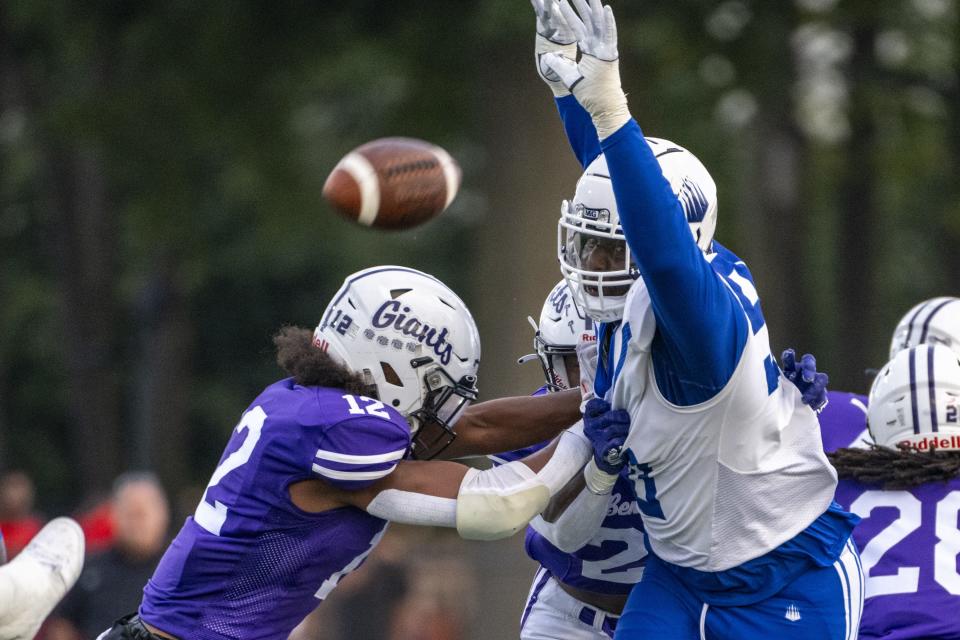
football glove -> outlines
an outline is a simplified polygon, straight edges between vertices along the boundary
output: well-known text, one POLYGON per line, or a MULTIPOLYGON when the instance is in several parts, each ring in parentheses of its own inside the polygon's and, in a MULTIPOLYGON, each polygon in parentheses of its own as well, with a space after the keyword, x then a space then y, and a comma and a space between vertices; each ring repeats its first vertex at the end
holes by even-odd
POLYGON ((584 434, 589 440, 593 449, 593 459, 597 468, 607 474, 617 475, 626 464, 626 460, 622 453, 622 449, 630 427, 630 417, 627 411, 622 409, 613 410, 608 402, 595 398, 587 402, 583 416, 584 434))
POLYGON ((576 353, 579 365, 580 377, 579 381, 582 398, 584 404, 595 397, 594 387, 598 358, 598 345, 596 339, 590 340, 580 339, 576 347, 576 353))
POLYGON ((828 404, 827 386, 829 379, 826 373, 816 371, 816 358, 810 354, 804 354, 798 364, 794 349, 787 349, 782 354, 781 361, 784 374, 801 392, 803 403, 809 406, 819 414, 828 404))
POLYGON ((576 62, 555 52, 544 54, 540 62, 556 74, 567 89, 572 92, 580 104, 590 113, 600 141, 604 139, 622 127, 631 118, 626 97, 621 87, 617 46, 617 31, 612 9, 608 6, 604 7, 599 0, 572 0, 577 6, 579 17, 569 4, 570 0, 561 0, 560 5, 561 16, 566 25, 575 35, 582 55, 580 61, 576 62))
POLYGON ((555 72, 541 62, 545 54, 554 53, 575 63, 577 52, 576 37, 561 16, 559 6, 556 0, 530 0, 536 14, 535 60, 537 72, 541 79, 549 86, 555 97, 559 98, 570 94, 570 92, 555 72))

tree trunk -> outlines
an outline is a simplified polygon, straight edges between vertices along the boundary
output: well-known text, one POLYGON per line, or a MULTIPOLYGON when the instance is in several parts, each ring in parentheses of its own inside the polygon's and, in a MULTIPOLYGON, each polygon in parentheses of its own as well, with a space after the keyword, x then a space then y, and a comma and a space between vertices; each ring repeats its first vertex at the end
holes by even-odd
POLYGON ((549 89, 537 78, 532 61, 532 41, 495 48, 481 57, 488 62, 481 68, 490 75, 476 84, 486 92, 476 100, 480 107, 480 135, 489 151, 484 190, 489 198, 485 221, 480 227, 478 262, 471 270, 476 274, 470 308, 479 326, 483 357, 479 382, 484 398, 530 393, 543 384, 542 371, 534 364, 518 367, 516 357, 532 351, 533 331, 525 319, 529 315, 537 321, 544 298, 561 277, 556 256, 556 229, 562 199, 571 197, 581 170, 568 145, 549 89), (501 73, 529 58, 530 66, 515 73, 501 73))
POLYGON ((811 308, 810 288, 816 284, 808 281, 802 266, 806 262, 809 225, 802 209, 800 192, 803 181, 803 169, 809 160, 806 140, 795 123, 793 95, 797 78, 796 66, 783 62, 795 60, 790 41, 798 23, 796 13, 777 5, 760 3, 757 20, 764 28, 756 31, 754 45, 745 49, 751 58, 740 61, 740 65, 755 75, 750 82, 758 101, 758 112, 747 144, 750 149, 745 159, 744 183, 740 187, 740 234, 734 252, 741 251, 752 271, 760 294, 774 354, 789 346, 802 351, 812 350, 814 337, 810 329, 810 315, 796 311, 811 308))
POLYGON ((178 280, 175 267, 170 260, 161 259, 154 273, 142 291, 135 320, 138 332, 135 358, 136 382, 133 413, 131 457, 133 466, 156 471, 172 496, 189 484, 191 475, 185 450, 189 442, 188 426, 190 399, 192 391, 189 357, 194 344, 194 330, 190 320, 187 298, 178 280))
POLYGON ((850 106, 849 117, 851 133, 845 149, 846 166, 840 183, 838 232, 836 249, 837 261, 836 283, 838 330, 835 366, 830 372, 834 388, 865 392, 864 369, 873 364, 870 345, 884 342, 887 330, 880 327, 875 312, 878 295, 874 263, 878 252, 869 249, 877 246, 876 230, 878 218, 876 174, 877 133, 871 110, 870 98, 875 86, 873 69, 877 66, 874 56, 876 29, 872 23, 856 25, 853 30, 853 52, 849 67, 850 106))
POLYGON ((116 224, 113 205, 108 200, 106 179, 99 154, 92 147, 76 148, 69 145, 50 151, 50 177, 55 187, 54 202, 58 213, 54 233, 59 255, 64 357, 67 371, 67 389, 70 441, 80 472, 79 480, 86 491, 106 489, 121 469, 120 450, 120 387, 117 337, 120 333, 114 287, 117 255, 116 224))

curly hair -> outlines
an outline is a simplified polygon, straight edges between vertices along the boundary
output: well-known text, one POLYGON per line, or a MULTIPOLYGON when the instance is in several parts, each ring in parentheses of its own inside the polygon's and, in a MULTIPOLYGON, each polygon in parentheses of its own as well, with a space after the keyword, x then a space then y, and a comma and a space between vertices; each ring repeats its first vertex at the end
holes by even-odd
POLYGON ((370 389, 362 375, 354 372, 336 361, 328 354, 313 345, 313 332, 302 327, 284 326, 273 337, 273 342, 276 347, 276 363, 301 385, 340 388, 354 395, 370 395, 370 389))
POLYGON ((883 489, 906 489, 932 482, 945 482, 960 475, 960 451, 939 451, 935 449, 921 452, 904 445, 894 449, 873 444, 869 449, 843 448, 828 454, 828 458, 836 469, 840 478, 849 478, 865 484, 881 485, 883 489))

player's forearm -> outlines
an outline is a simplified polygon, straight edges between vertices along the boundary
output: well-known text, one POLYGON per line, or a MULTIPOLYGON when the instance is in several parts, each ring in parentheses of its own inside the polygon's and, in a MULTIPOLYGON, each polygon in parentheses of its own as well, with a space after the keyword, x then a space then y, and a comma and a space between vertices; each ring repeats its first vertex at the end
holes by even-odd
POLYGON ((567 138, 576 157, 584 169, 602 153, 596 129, 590 115, 571 94, 555 100, 558 108, 567 138))
POLYGON ((624 234, 644 277, 666 271, 679 270, 690 272, 698 271, 703 262, 700 250, 693 241, 679 200, 665 177, 657 159, 635 120, 631 119, 628 123, 604 140, 601 145, 606 158, 624 234))
POLYGON ((451 459, 468 456, 487 455, 524 448, 552 439, 580 418, 580 390, 569 390, 563 392, 537 396, 525 396, 502 398, 471 405, 456 424, 457 439, 443 452, 442 457, 451 459))
POLYGON ((664 176, 658 161, 635 121, 631 120, 602 143, 613 185, 624 234, 649 293, 659 331, 677 358, 676 366, 684 379, 706 386, 722 386, 734 370, 746 336, 739 304, 714 271, 693 239, 680 201, 664 176), (694 359, 686 354, 697 354, 694 359))
POLYGON ((590 541, 599 529, 606 514, 610 500, 610 494, 596 494, 587 489, 582 474, 578 474, 564 489, 555 496, 542 515, 531 520, 531 526, 561 551, 571 553, 580 549, 590 541))
MULTIPOLYGON (((368 513, 390 521, 419 525, 455 527, 463 538, 490 540, 513 535, 548 505, 550 500, 586 462, 591 454, 590 446, 583 437, 575 434, 563 434, 545 465, 541 459, 533 463, 517 461, 482 471, 447 462, 403 462, 392 474, 369 489, 346 496, 347 503, 365 509, 368 513)), ((548 454, 542 453, 534 455, 543 459, 548 454)))

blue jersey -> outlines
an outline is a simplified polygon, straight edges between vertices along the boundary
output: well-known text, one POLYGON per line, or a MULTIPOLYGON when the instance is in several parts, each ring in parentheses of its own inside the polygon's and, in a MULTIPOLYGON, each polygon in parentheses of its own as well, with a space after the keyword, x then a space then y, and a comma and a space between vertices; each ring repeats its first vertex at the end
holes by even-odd
MULTIPOLYGON (((625 469, 615 483, 605 517, 599 530, 587 545, 572 553, 562 552, 531 526, 526 529, 525 548, 528 556, 542 565, 559 581, 578 589, 599 593, 628 594, 633 586, 641 577, 647 553, 643 540, 643 527, 633 482, 625 469)), ((497 465, 521 459, 547 446, 550 440, 520 450, 488 456, 497 465)), ((543 395, 547 389, 542 388, 532 395, 543 395)))
POLYGON ((828 391, 828 404, 819 415, 823 447, 826 452, 832 452, 842 448, 852 447, 861 448, 865 446, 864 440, 872 442, 866 423, 867 405, 867 397, 860 395, 846 392, 828 391))
POLYGON ((268 387, 248 408, 232 435, 195 514, 187 519, 145 588, 139 615, 148 623, 184 640, 259 639, 284 640, 295 626, 330 593, 342 577, 358 567, 383 535, 387 522, 356 508, 346 507, 318 513, 306 513, 292 503, 287 488, 297 481, 320 478, 332 485, 349 490, 365 487, 390 473, 410 448, 409 426, 400 414, 378 401, 331 388, 304 387, 287 378, 268 387))

